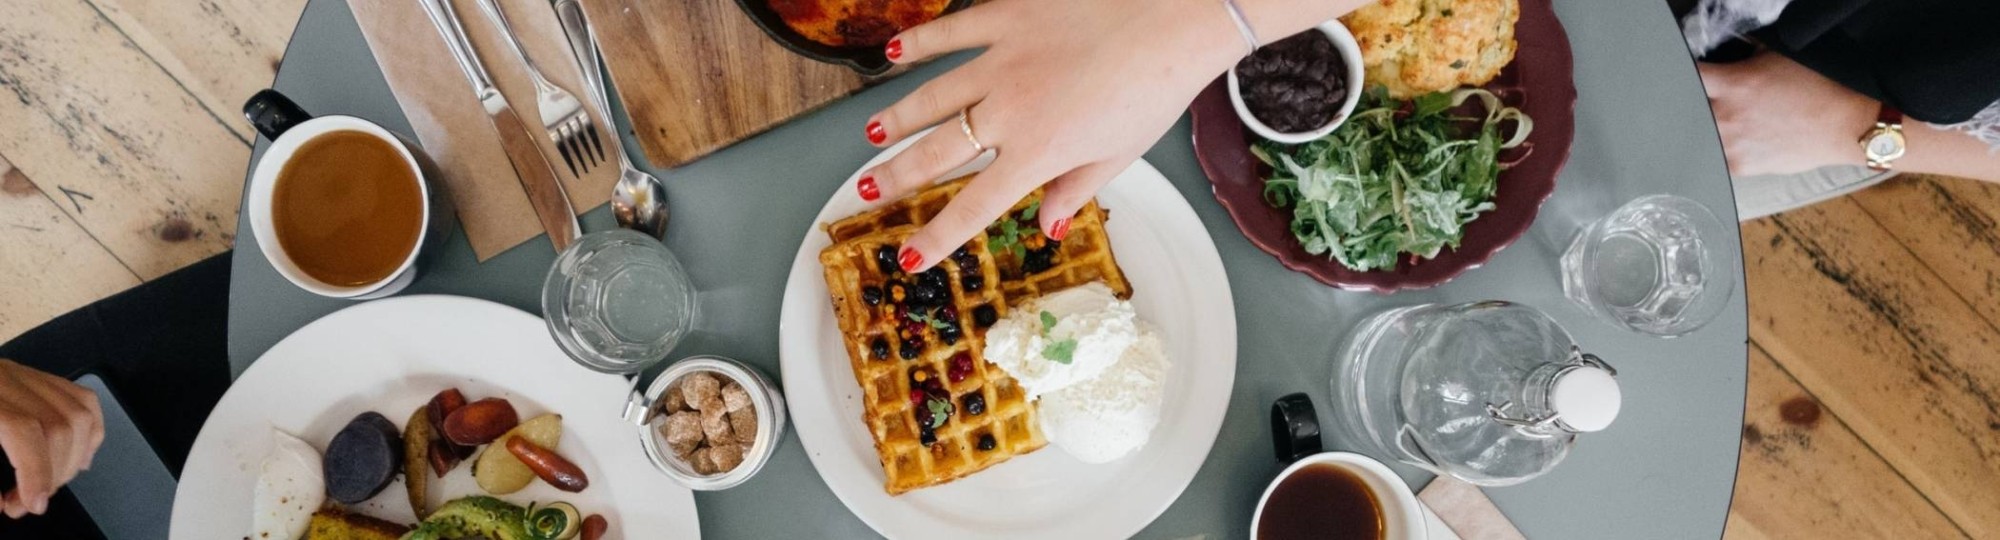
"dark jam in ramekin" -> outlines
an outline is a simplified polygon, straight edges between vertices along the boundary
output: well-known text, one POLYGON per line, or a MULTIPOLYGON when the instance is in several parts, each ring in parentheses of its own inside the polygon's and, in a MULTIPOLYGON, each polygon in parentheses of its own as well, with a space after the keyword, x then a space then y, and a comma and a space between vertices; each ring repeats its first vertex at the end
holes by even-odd
POLYGON ((1283 133, 1308 132, 1322 127, 1333 121, 1347 95, 1346 73, 1347 69, 1333 42, 1322 31, 1310 30, 1260 48, 1235 67, 1242 99, 1252 115, 1266 126, 1283 133))

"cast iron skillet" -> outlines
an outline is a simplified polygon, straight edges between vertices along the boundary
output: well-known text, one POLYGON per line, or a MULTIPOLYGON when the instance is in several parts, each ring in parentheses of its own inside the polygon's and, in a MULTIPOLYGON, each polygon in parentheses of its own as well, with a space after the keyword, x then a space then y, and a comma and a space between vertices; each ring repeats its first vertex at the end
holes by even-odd
MULTIPOLYGON (((894 66, 885 56, 882 47, 833 47, 812 41, 792 30, 770 6, 767 0, 736 0, 737 4, 767 35, 786 48, 804 57, 823 62, 848 66, 862 75, 871 77, 882 74, 894 66)), ((969 6, 974 0, 952 0, 944 7, 943 14, 949 14, 969 6)))

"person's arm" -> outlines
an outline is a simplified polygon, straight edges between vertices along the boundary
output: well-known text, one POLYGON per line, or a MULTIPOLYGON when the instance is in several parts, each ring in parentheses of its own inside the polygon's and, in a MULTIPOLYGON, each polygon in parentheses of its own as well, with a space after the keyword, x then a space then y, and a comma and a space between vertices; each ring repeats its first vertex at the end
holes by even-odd
POLYGON ((1907 121, 1903 124, 1907 150, 1905 155, 1894 162, 1893 167, 1898 171, 1945 175, 2000 183, 2000 153, 1996 153, 1993 148, 1969 134, 1940 128, 1923 122, 1907 121))
POLYGON ((1258 36, 1261 44, 1269 44, 1313 27, 1324 21, 1344 15, 1376 0, 1237 0, 1252 28, 1258 36))
MULTIPOLYGON (((1046 184, 1038 227, 1057 241, 1067 233, 1068 220, 1103 186, 1140 156, 1166 131, 1201 90, 1251 50, 1222 0, 994 0, 905 31, 887 44, 888 58, 898 63, 910 63, 961 50, 985 48, 977 58, 932 80, 870 120, 862 131, 872 145, 887 147, 932 125, 944 124, 893 159, 865 172, 856 187, 864 200, 892 199, 922 188, 933 179, 977 157, 981 146, 997 151, 996 160, 951 201, 938 216, 905 242, 900 259, 906 271, 926 270, 982 230, 1021 197, 1046 184), (957 119, 964 110, 980 146, 967 138, 957 119)), ((1259 42, 1271 43, 1357 8, 1368 0, 1236 0, 1259 42)))
POLYGON ((104 436, 102 417, 96 394, 70 381, 0 358, 0 445, 16 475, 14 488, 0 496, 0 508, 10 519, 45 512, 56 489, 72 480, 80 470, 87 470, 104 436))
MULTIPOLYGON (((1734 64, 1700 64, 1700 73, 1707 90, 1732 176, 1799 173, 1827 165, 1865 165, 1859 139, 1875 123, 1881 104, 1875 100, 1839 84, 1779 54, 1767 52, 1734 64)), ((1948 175, 2000 183, 2000 154, 1970 134, 1943 129, 1912 119, 1903 123, 1907 152, 1892 164, 1895 171, 1948 175)))

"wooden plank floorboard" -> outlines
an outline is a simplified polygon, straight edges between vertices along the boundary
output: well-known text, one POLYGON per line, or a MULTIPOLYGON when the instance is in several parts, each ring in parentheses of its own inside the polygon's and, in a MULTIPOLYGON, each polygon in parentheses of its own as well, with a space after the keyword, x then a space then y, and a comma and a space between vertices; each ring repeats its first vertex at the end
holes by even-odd
POLYGON ((256 137, 253 129, 240 118, 240 108, 245 99, 274 80, 283 52, 306 0, 89 0, 90 4, 209 110, 246 143, 256 137))
POLYGON ((1851 197, 1904 246, 1990 324, 2000 322, 2000 218, 2000 185, 1950 177, 1908 175, 1858 193, 1851 197))
POLYGON ((0 330, 0 344, 58 315, 136 285, 140 280, 57 206, 57 202, 8 162, 4 156, 0 156, 0 286, 0 330))
POLYGON ((249 152, 248 144, 85 0, 9 0, 0 3, 0 126, 0 152, 58 201, 60 207, 143 279, 154 278, 228 248, 233 240, 242 175, 249 152))
POLYGON ((1860 538, 1938 539, 1961 538, 1966 535, 1845 425, 1837 415, 1823 410, 1818 401, 1757 346, 1751 349, 1746 407, 1739 466, 1730 519, 1725 530, 1725 538, 1738 540, 1762 538, 1791 539, 1860 538))
POLYGON ((1844 198, 1745 224, 1743 230, 1752 315, 1751 336, 1780 365, 1961 528, 1974 538, 1992 538, 2000 529, 2000 451, 2000 334, 1851 199, 1844 198))

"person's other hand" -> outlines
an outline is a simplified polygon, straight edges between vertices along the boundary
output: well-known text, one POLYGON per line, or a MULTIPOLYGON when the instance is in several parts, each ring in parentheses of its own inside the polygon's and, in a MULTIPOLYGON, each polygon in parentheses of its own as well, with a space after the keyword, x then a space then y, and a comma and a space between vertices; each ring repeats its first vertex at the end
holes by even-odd
POLYGON ((57 488, 73 479, 79 471, 88 469, 95 452, 105 437, 102 416, 95 393, 70 381, 0 358, 0 443, 16 473, 16 484, 13 490, 0 496, 0 508, 10 519, 45 512, 50 498, 57 488))
POLYGON ((969 109, 971 126, 981 144, 997 150, 997 159, 903 247, 900 261, 907 271, 926 270, 976 234, 1038 186, 1048 183, 1037 224, 1048 237, 1060 240, 1067 232, 1068 220, 1103 186, 1140 156, 1167 130, 1202 88, 1244 55, 1246 48, 1221 3, 1214 0, 994 0, 905 31, 887 45, 888 57, 899 63, 910 63, 964 49, 986 48, 977 58, 927 83, 871 119, 864 132, 871 143, 885 147, 942 121, 940 127, 894 158, 866 172, 856 186, 864 200, 892 199, 913 192, 979 155, 958 124, 958 112, 969 109))
POLYGON ((1874 123, 1880 105, 1875 100, 1853 91, 1781 55, 1766 51, 1746 60, 1729 64, 1698 64, 1723 143, 1726 160, 1733 177, 1795 173, 1835 164, 1863 164, 1862 151, 1857 139, 1874 123))

